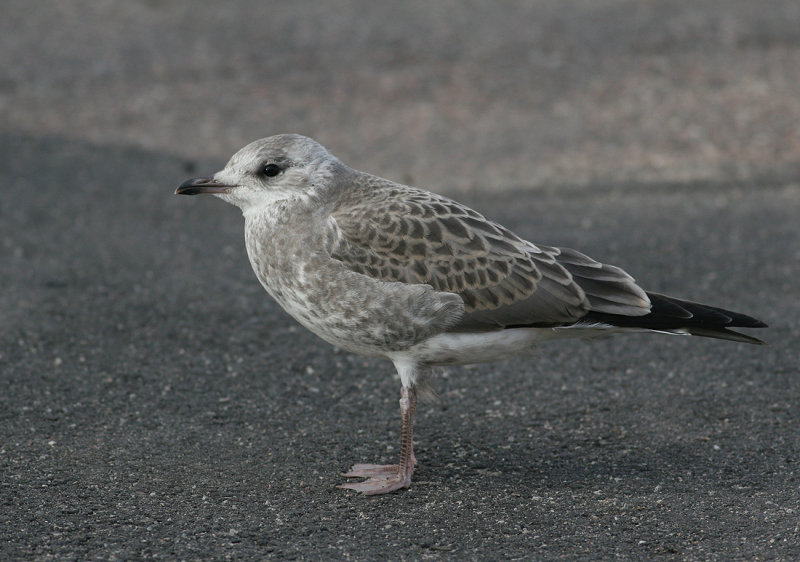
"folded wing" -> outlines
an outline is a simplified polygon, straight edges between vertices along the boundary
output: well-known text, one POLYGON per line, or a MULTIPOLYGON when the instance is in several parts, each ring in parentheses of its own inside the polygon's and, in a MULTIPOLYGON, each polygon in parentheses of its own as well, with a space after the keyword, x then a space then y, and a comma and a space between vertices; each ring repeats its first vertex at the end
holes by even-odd
POLYGON ((343 199, 331 215, 328 247, 331 255, 354 271, 380 280, 431 285, 435 290, 459 294, 465 303, 465 314, 456 330, 487 330, 513 326, 556 326, 575 323, 592 310, 610 314, 641 316, 650 313, 650 303, 644 291, 621 269, 599 263, 574 250, 534 245, 462 204, 426 191, 399 185, 371 176, 360 178, 371 184, 370 195, 358 200, 343 199))

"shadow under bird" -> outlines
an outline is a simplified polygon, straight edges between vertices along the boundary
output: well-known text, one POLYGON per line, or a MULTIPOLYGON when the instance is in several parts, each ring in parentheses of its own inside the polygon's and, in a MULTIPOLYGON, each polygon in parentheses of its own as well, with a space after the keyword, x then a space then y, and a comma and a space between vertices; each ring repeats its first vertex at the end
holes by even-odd
POLYGON ((237 152, 222 170, 209 177, 189 179, 176 189, 178 195, 212 194, 242 209, 245 221, 245 244, 251 265, 263 287, 297 321, 329 343, 355 353, 392 360, 400 377, 402 429, 400 455, 397 465, 356 464, 344 476, 365 478, 340 487, 376 495, 409 487, 416 462, 413 450, 413 424, 418 391, 425 390, 424 371, 429 366, 490 362, 529 351, 546 340, 644 331, 709 337, 756 344, 764 342, 730 328, 761 328, 767 325, 747 315, 645 291, 621 268, 597 262, 576 250, 532 244, 463 204, 428 191, 404 185, 349 168, 313 139, 285 133, 256 141, 237 152))

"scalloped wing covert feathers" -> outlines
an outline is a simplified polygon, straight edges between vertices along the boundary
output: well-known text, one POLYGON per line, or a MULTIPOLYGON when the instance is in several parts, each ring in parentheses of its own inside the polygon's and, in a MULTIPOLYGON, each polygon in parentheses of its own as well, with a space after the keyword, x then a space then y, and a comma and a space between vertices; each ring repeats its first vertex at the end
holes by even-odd
POLYGON ((429 284, 436 290, 459 294, 464 301, 466 314, 457 328, 466 329, 494 328, 512 325, 559 325, 574 322, 595 307, 610 313, 647 314, 649 303, 645 294, 622 269, 599 263, 573 250, 533 245, 464 205, 430 192, 397 184, 366 174, 359 174, 350 181, 365 182, 367 189, 356 190, 361 197, 351 201, 345 195, 331 215, 329 252, 353 271, 384 281, 429 284))

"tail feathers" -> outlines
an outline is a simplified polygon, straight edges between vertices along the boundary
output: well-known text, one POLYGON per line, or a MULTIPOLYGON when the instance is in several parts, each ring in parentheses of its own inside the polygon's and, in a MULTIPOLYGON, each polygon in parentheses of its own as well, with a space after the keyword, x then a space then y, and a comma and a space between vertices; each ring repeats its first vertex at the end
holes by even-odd
POLYGON ((734 327, 745 328, 761 328, 768 327, 765 323, 747 315, 715 307, 665 296, 657 293, 647 293, 652 305, 650 313, 642 316, 630 316, 593 312, 589 312, 581 321, 598 322, 619 327, 637 328, 668 332, 685 333, 693 335, 763 345, 764 341, 729 329, 734 327))

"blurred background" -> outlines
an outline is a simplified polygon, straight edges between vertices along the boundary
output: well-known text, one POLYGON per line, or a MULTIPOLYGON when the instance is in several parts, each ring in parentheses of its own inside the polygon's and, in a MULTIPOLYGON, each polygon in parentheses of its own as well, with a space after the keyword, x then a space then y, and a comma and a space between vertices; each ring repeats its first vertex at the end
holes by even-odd
POLYGON ((800 284, 800 2, 793 0, 288 1, 88 0, 0 0, 0 556, 1 560, 265 559, 475 559, 654 559, 799 559, 797 464, 800 453, 800 284), (391 365, 337 352, 297 325, 261 290, 245 256, 240 212, 214 198, 175 197, 174 188, 188 177, 213 173, 245 143, 280 132, 306 133, 354 168, 454 196, 534 242, 575 247, 598 259, 624 267, 646 288, 745 312, 769 322, 766 348, 698 338, 637 337, 553 344, 534 357, 445 371, 434 380, 442 402, 420 406, 415 443, 420 465, 411 490, 374 501, 340 492, 341 472, 356 461, 393 462, 398 429, 397 386, 391 365))
POLYGON ((617 182, 735 180, 797 172, 800 162, 800 6, 795 0, 601 0, 497 2, 452 0, 391 3, 356 0, 277 2, 247 0, 233 3, 172 0, 31 2, 4 0, 0 25, 0 126, 4 131, 82 139, 96 144, 135 147, 188 158, 223 159, 254 139, 285 131, 312 135, 351 166, 439 190, 494 189, 617 182))

